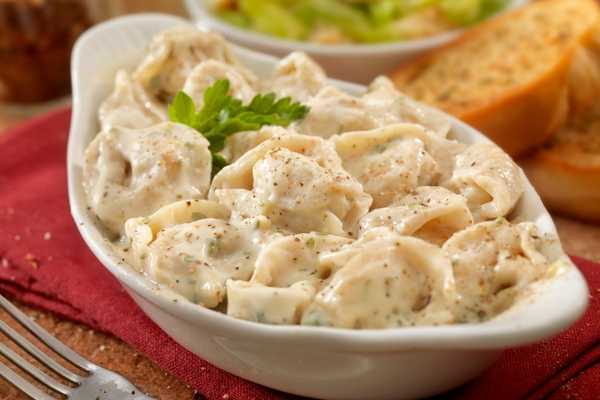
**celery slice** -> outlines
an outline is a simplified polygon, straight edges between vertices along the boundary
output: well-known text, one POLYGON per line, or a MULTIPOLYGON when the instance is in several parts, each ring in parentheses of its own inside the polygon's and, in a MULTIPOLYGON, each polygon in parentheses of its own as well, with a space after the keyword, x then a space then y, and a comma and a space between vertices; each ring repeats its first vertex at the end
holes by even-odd
POLYGON ((256 0, 239 0, 238 4, 242 13, 247 16, 251 27, 260 32, 286 38, 295 39, 301 39, 305 37, 307 33, 306 26, 281 4, 272 1, 256 0))
POLYGON ((357 41, 365 42, 372 41, 372 27, 367 17, 366 13, 362 12, 357 8, 343 2, 332 0, 306 0, 304 3, 304 8, 314 15, 316 20, 328 23, 333 25, 339 29, 348 36, 357 41))
POLYGON ((439 5, 440 9, 446 18, 452 23, 463 26, 471 24, 478 20, 481 13, 481 0, 441 0, 439 5))

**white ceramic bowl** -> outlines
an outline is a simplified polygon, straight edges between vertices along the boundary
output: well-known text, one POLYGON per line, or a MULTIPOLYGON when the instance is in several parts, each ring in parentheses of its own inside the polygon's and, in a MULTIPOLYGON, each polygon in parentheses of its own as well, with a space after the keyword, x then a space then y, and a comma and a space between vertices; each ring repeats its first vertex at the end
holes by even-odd
MULTIPOLYGON (((185 0, 188 11, 199 27, 219 32, 231 41, 254 50, 282 57, 293 51, 304 51, 316 60, 323 66, 329 75, 335 78, 360 83, 368 83, 376 76, 391 72, 404 62, 430 49, 443 45, 458 36, 464 30, 458 29, 422 39, 400 42, 370 44, 320 45, 316 44, 282 39, 237 27, 218 18, 207 7, 206 0, 185 0)), ((528 2, 528 0, 511 0, 507 10, 514 9, 528 2)))
MULTIPOLYGON (((127 266, 119 265, 119 256, 115 254, 87 210, 82 184, 83 150, 98 132, 97 113, 99 105, 112 89, 114 74, 118 68, 132 67, 139 61, 150 38, 159 31, 184 21, 173 17, 149 14, 121 18, 99 25, 82 35, 74 49, 72 66, 73 88, 73 113, 68 149, 68 180, 71 212, 83 238, 100 261, 123 285, 147 315, 180 344, 218 367, 249 380, 284 391, 312 397, 332 399, 398 399, 428 396, 453 388, 474 377, 491 364, 503 349, 538 341, 564 330, 580 316, 587 304, 588 291, 580 272, 571 264, 558 243, 550 250, 551 256, 561 258, 561 271, 554 278, 535 283, 529 296, 495 319, 479 324, 358 331, 320 327, 274 326, 238 320, 187 302, 173 302, 168 291, 158 290, 127 266)), ((527 184, 525 194, 514 213, 518 218, 535 221, 543 232, 555 234, 555 226, 531 185, 527 184)), ((276 60, 272 57, 235 47, 238 57, 261 77, 267 75, 276 60)), ((448 117, 453 122, 453 136, 467 144, 487 140, 481 134, 458 120, 448 117)), ((364 89, 355 85, 332 82, 344 90, 356 92, 364 89)))

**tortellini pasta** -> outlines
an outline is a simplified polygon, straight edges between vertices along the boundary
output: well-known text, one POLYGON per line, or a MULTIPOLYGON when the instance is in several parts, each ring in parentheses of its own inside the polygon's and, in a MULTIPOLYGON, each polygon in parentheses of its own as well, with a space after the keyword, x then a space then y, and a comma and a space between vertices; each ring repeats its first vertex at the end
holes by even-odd
POLYGON ((388 207, 376 209, 363 217, 360 222, 360 233, 379 227, 386 227, 400 234, 416 236, 433 243, 441 245, 454 233, 466 228, 474 222, 465 198, 440 187, 424 187, 416 188, 414 193, 401 198, 388 207))
POLYGON ((252 76, 235 58, 228 44, 220 35, 210 32, 203 32, 192 28, 178 27, 163 32, 153 38, 148 49, 147 54, 135 71, 133 77, 146 89, 161 101, 167 101, 182 89, 186 80, 194 68, 200 63, 207 60, 215 60, 228 64, 235 65, 239 73, 247 77, 252 76))
POLYGON ((99 118, 102 132, 113 127, 138 128, 145 128, 158 123, 167 119, 166 114, 166 108, 152 99, 141 86, 139 83, 133 81, 126 71, 122 70, 117 72, 115 80, 115 86, 113 92, 102 104, 99 110, 99 118))
POLYGON ((372 115, 376 115, 382 126, 400 122, 407 122, 419 124, 441 137, 447 137, 451 130, 451 125, 449 119, 438 113, 434 113, 429 109, 406 96, 400 93, 389 78, 381 76, 375 79, 369 86, 367 91, 362 98, 363 102, 372 115))
POLYGON ((307 104, 311 109, 311 113, 301 122, 294 124, 297 131, 303 134, 320 136, 324 138, 328 138, 335 134, 379 128, 403 122, 409 122, 418 123, 442 138, 446 137, 450 130, 450 124, 448 120, 440 117, 398 92, 391 81, 384 77, 378 77, 369 87, 366 93, 361 96, 354 96, 347 94, 333 86, 325 86, 312 97, 307 99, 307 104))
POLYGON ((374 329, 487 321, 512 306, 532 283, 544 277, 554 256, 545 248, 549 240, 530 222, 513 223, 503 219, 521 220, 516 206, 524 191, 522 172, 495 144, 479 143, 468 146, 457 141, 451 120, 401 94, 387 77, 377 78, 362 94, 347 93, 328 80, 322 68, 304 54, 296 51, 280 61, 269 76, 252 73, 235 58, 234 51, 219 34, 175 27, 156 36, 135 71, 118 71, 113 91, 99 109, 100 132, 85 151, 83 184, 90 210, 117 246, 121 258, 156 286, 200 306, 214 309, 236 318, 263 323, 362 329, 374 329), (246 105, 258 94, 274 92, 277 99, 289 96, 309 107, 308 115, 286 126, 269 126, 228 135, 219 155, 229 164, 212 176, 214 145, 193 128, 167 121, 167 105, 179 90, 189 94, 198 110, 203 108, 205 90, 220 78, 229 80, 229 94, 246 105))
POLYGON ((395 124, 386 127, 367 131, 352 132, 337 136, 332 138, 338 153, 342 159, 344 168, 361 182, 366 192, 373 196, 373 207, 378 208, 387 206, 395 197, 405 195, 409 193, 419 186, 436 184, 445 172, 452 161, 451 156, 463 148, 460 144, 440 138, 429 132, 419 125, 411 124, 395 124))
POLYGON ((119 233, 124 223, 128 218, 147 215, 168 204, 181 199, 197 199, 205 197, 210 184, 211 168, 210 154, 207 140, 187 126, 166 122, 143 129, 131 129, 114 127, 97 135, 85 151, 84 178, 84 187, 89 206, 103 224, 113 233, 119 233))
POLYGON ((313 97, 307 101, 307 105, 311 108, 311 111, 304 120, 295 124, 298 132, 303 134, 320 136, 326 139, 336 134, 353 131, 372 129, 379 126, 378 122, 370 114, 368 109, 359 98, 348 94, 332 86, 326 86, 313 97))
POLYGON ((140 217, 128 219, 125 224, 125 235, 132 254, 135 259, 144 260, 147 256, 148 245, 154 241, 159 232, 170 227, 207 218, 214 218, 227 220, 230 214, 227 208, 217 203, 206 200, 191 199, 193 200, 181 200, 163 207, 159 209, 148 217, 140 217))
POLYGON ((519 168, 506 153, 496 146, 490 143, 478 143, 470 146, 463 152, 456 156, 452 176, 444 185, 462 195, 466 198, 476 220, 483 220, 506 216, 513 208, 522 195, 524 188, 523 179, 519 168))
POLYGON ((229 137, 221 154, 230 162, 234 162, 247 152, 257 146, 261 143, 269 139, 290 134, 288 130, 284 128, 276 126, 264 126, 256 131, 247 131, 239 132, 229 137))
POLYGON ((367 212, 371 203, 371 197, 363 191, 361 185, 341 167, 341 162, 331 143, 316 137, 297 135, 288 135, 275 138, 264 142, 248 152, 234 163, 225 168, 215 176, 211 188, 211 199, 224 202, 230 207, 234 213, 252 216, 257 212, 268 217, 275 225, 285 230, 295 233, 315 231, 338 235, 353 235, 358 219, 367 212))
POLYGON ((233 317, 258 322, 273 324, 298 324, 305 309, 315 293, 314 287, 305 281, 301 281, 285 288, 270 287, 252 282, 228 280, 227 285, 227 291, 228 301, 227 314, 233 317))
POLYGON ((272 79, 267 85, 267 90, 276 92, 283 97, 288 96, 300 101, 306 101, 317 94, 323 87, 327 85, 327 78, 322 68, 305 54, 300 52, 293 52, 278 63, 275 69, 272 79))
POLYGON ((275 324, 282 324, 299 323, 305 309, 313 298, 321 284, 331 275, 329 268, 321 268, 319 259, 324 256, 340 250, 343 246, 351 243, 350 239, 337 236, 306 233, 276 238, 263 248, 256 261, 254 274, 249 282, 228 282, 228 314, 240 318, 275 324))
POLYGON ((547 268, 547 259, 540 253, 543 241, 534 224, 527 222, 514 225, 499 217, 498 220, 479 223, 455 234, 442 246, 452 263, 457 290, 462 300, 457 315, 459 321, 467 322, 482 321, 505 310, 513 303, 515 296, 519 293, 530 283, 540 278, 547 268))
POLYGON ((323 280, 330 276, 331 272, 330 267, 322 267, 319 260, 324 256, 341 250, 343 246, 351 244, 352 240, 344 237, 311 233, 305 233, 286 236, 273 240, 262 250, 256 262, 255 271, 251 280, 266 285, 278 287, 287 287, 301 281, 306 281, 317 285, 323 280))
POLYGON ((451 264, 440 248, 416 238, 400 236, 388 231, 382 236, 366 236, 348 248, 330 256, 334 265, 341 260, 337 270, 316 295, 313 301, 304 312, 301 323, 305 325, 329 326, 360 329, 372 329, 404 326, 445 324, 454 322, 453 308, 457 300, 451 264))
POLYGON ((145 274, 153 281, 171 288, 192 302, 211 308, 217 307, 224 299, 226 294, 226 283, 227 279, 248 280, 253 272, 253 263, 261 246, 263 232, 254 228, 254 221, 233 225, 227 221, 228 211, 222 206, 203 200, 202 202, 186 201, 180 202, 166 210, 161 210, 149 218, 137 218, 128 220, 126 224, 126 234, 138 263, 145 274))
POLYGON ((212 60, 207 60, 197 65, 190 73, 184 83, 183 91, 191 97, 197 107, 201 107, 204 101, 203 98, 204 91, 217 80, 226 79, 230 82, 230 95, 246 103, 250 102, 257 93, 245 76, 238 71, 235 67, 220 61, 212 60))

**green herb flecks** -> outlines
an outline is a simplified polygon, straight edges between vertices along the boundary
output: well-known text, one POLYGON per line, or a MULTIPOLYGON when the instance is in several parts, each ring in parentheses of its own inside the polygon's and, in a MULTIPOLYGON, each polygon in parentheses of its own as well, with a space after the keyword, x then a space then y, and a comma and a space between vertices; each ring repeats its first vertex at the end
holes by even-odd
POLYGON ((207 252, 209 257, 215 258, 219 254, 220 248, 220 244, 219 239, 215 238, 213 239, 209 239, 207 246, 207 252))

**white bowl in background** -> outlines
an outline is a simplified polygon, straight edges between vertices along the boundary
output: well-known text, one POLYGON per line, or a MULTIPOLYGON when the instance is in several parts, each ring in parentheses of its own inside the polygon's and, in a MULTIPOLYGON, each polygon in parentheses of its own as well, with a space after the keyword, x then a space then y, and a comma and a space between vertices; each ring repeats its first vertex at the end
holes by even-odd
MULTIPOLYGON (((293 51, 301 51, 305 52, 317 61, 327 71, 328 75, 335 78, 364 84, 369 82, 376 76, 392 72, 402 63, 428 50, 447 43, 461 34, 465 29, 458 29, 421 39, 406 41, 375 44, 357 44, 323 45, 312 43, 288 40, 241 28, 226 22, 214 15, 208 8, 205 0, 185 0, 188 12, 200 28, 212 30, 220 33, 233 42, 251 49, 280 57, 284 56, 293 51)), ((524 5, 529 0, 511 0, 507 10, 513 9, 524 5)))
MULTIPOLYGON (((214 365, 243 378, 283 391, 316 398, 357 400, 380 399, 402 399, 430 396, 453 388, 476 376, 491 364, 504 349, 538 341, 556 334, 570 326, 583 312, 588 302, 588 291, 582 275, 564 254, 558 241, 550 250, 550 256, 557 258, 560 272, 553 277, 534 284, 529 295, 495 318, 484 323, 432 327, 428 326, 378 330, 353 330, 319 327, 266 325, 232 318, 224 314, 187 302, 174 302, 169 289, 158 289, 131 268, 120 264, 119 258, 87 209, 82 183, 84 150, 98 132, 97 111, 100 103, 112 90, 115 72, 120 68, 132 68, 140 60, 151 37, 160 31, 186 21, 174 17, 155 14, 144 14, 119 18, 96 26, 81 36, 74 48, 72 62, 73 110, 68 148, 68 179, 71 213, 84 240, 99 260, 122 284, 144 312, 177 342, 214 365)), ((527 183, 525 193, 514 213, 517 218, 535 222, 543 233, 556 234, 553 222, 531 185, 527 183)), ((275 58, 237 47, 233 49, 242 62, 260 76, 267 76, 276 62, 275 58)), ((453 137, 466 143, 489 141, 481 134, 454 118, 447 116, 453 124, 453 137)), ((343 90, 355 93, 365 89, 360 86, 331 81, 343 90)))

